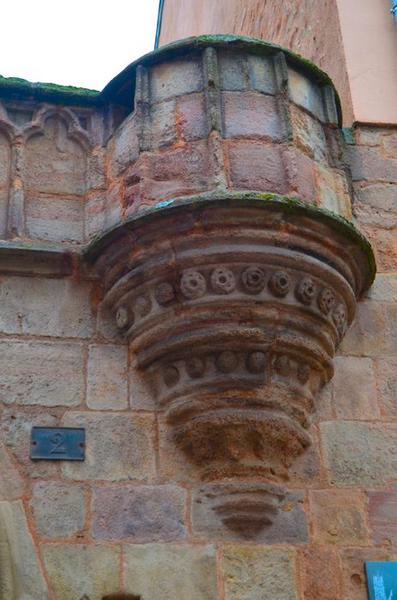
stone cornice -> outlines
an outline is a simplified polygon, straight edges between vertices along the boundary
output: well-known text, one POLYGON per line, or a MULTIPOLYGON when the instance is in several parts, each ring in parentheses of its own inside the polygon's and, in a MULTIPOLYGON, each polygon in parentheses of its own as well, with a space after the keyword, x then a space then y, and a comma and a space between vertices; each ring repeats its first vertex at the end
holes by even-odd
POLYGON ((0 241, 0 273, 6 273, 16 275, 36 275, 62 277, 71 276, 81 262, 81 253, 72 250, 68 250, 61 246, 47 245, 11 240, 0 241))
POLYGON ((80 251, 89 265, 93 264, 100 254, 109 246, 127 232, 133 232, 139 229, 147 223, 161 219, 165 213, 170 214, 181 215, 191 208, 199 215, 207 209, 227 205, 231 207, 243 207, 248 206, 260 208, 264 208, 268 211, 281 211, 288 219, 288 215, 302 215, 310 216, 315 222, 322 223, 350 240, 367 258, 365 265, 364 284, 362 290, 358 292, 359 296, 372 285, 376 274, 376 266, 375 259, 371 245, 365 236, 354 226, 352 222, 326 209, 302 201, 298 198, 269 193, 250 191, 241 192, 221 191, 214 191, 192 196, 182 197, 158 203, 152 207, 142 211, 137 215, 133 215, 97 236, 80 251))

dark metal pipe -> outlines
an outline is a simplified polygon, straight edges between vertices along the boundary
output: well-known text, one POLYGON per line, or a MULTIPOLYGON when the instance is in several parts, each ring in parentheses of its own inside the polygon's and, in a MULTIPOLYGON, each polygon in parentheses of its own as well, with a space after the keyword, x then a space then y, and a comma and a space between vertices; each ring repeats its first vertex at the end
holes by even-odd
MULTIPOLYGON (((164 0, 159 0, 158 16, 157 21, 156 33, 155 38, 155 42, 154 49, 157 49, 159 45, 159 41, 161 30, 162 19, 164 4, 164 0)), ((396 6, 397 4, 397 0, 395 0, 396 6)))

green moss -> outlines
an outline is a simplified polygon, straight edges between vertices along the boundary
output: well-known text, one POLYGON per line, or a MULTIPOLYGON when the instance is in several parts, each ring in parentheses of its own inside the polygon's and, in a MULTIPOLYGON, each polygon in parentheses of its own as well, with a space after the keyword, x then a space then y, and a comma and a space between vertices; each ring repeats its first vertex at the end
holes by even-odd
POLYGON ((220 34, 216 35, 204 35, 182 39, 163 46, 146 55, 137 61, 131 64, 127 69, 131 68, 138 63, 147 63, 156 62, 160 56, 162 61, 167 54, 183 54, 188 49, 200 48, 208 46, 227 46, 237 48, 246 49, 261 55, 271 55, 281 51, 286 55, 288 61, 296 65, 302 69, 318 83, 322 85, 330 85, 334 87, 331 78, 315 64, 306 58, 300 55, 271 42, 267 42, 261 39, 245 36, 238 36, 230 34, 220 34))
POLYGON ((326 209, 304 202, 298 198, 270 193, 254 192, 239 192, 214 191, 201 194, 161 202, 131 217, 126 221, 96 237, 85 250, 84 254, 89 261, 94 261, 101 252, 118 232, 121 228, 134 229, 162 214, 188 208, 200 210, 209 206, 250 206, 262 208, 269 210, 282 210, 283 214, 300 215, 311 218, 315 221, 323 223, 333 230, 338 232, 360 249, 366 260, 367 272, 364 278, 366 290, 372 284, 376 274, 376 265, 373 251, 369 242, 353 224, 343 217, 326 209))
POLYGON ((74 103, 80 105, 97 105, 103 102, 101 94, 99 91, 83 88, 71 86, 65 86, 52 83, 36 83, 30 82, 24 79, 12 77, 7 78, 0 75, 0 96, 5 97, 29 98, 50 100, 56 102, 63 102, 74 103))

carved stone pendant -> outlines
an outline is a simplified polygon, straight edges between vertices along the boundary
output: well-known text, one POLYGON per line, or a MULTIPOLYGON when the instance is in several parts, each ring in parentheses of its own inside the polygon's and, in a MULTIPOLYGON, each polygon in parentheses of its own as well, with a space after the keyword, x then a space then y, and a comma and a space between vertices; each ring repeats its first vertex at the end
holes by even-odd
POLYGON ((259 528, 271 522, 283 497, 289 466, 310 444, 309 426, 318 391, 333 375, 332 361, 336 348, 354 317, 357 299, 371 284, 374 274, 374 262, 369 244, 348 222, 314 207, 284 197, 226 193, 180 199, 162 209, 149 212, 110 232, 89 252, 105 285, 105 303, 114 315, 117 326, 128 339, 138 359, 139 368, 152 382, 159 409, 164 410, 176 443, 197 466, 203 481, 202 491, 211 501, 214 511, 227 526, 238 531, 259 528))

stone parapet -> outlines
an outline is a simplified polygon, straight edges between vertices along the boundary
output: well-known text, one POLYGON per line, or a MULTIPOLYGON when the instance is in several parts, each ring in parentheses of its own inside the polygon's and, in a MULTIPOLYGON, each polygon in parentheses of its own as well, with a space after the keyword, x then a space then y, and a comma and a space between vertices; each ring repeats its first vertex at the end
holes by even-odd
POLYGON ((292 195, 350 218, 349 187, 339 129, 340 113, 338 97, 328 76, 307 61, 279 47, 256 40, 231 36, 212 36, 181 41, 146 56, 127 67, 101 93, 0 79, 0 236, 4 239, 59 246, 77 253, 89 240, 133 215, 168 199, 220 189, 234 191, 252 190, 292 195))
MULTIPOLYGON (((102 214, 102 225, 106 228, 169 199, 216 190, 244 191, 251 190, 292 195, 349 217, 351 213, 347 179, 339 130, 340 118, 339 100, 329 78, 308 62, 280 48, 259 41, 229 36, 212 36, 178 42, 146 56, 129 67, 107 86, 104 92, 117 99, 123 92, 127 83, 135 89, 134 111, 117 130, 108 144, 107 151, 109 163, 108 198, 102 214)), ((88 230, 93 233, 101 228, 98 210, 91 214, 88 206, 87 218, 88 230)))

